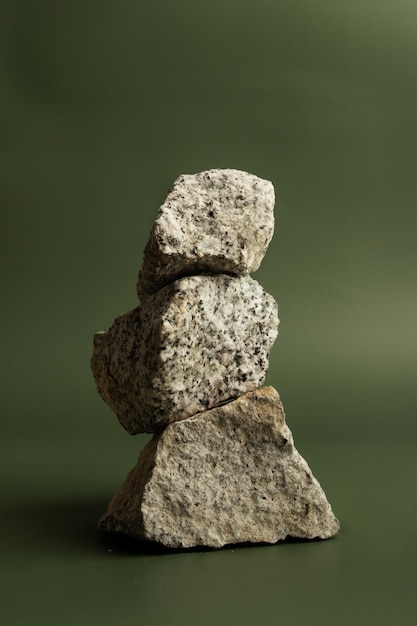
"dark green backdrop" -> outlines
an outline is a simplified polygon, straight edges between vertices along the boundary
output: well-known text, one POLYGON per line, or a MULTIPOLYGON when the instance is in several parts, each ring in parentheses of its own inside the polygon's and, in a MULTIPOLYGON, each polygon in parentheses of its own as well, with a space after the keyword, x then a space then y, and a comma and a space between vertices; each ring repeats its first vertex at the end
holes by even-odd
POLYGON ((112 625, 315 624, 406 626, 415 624, 416 496, 416 324, 417 4, 411 0, 239 0, 112 0, 0 0, 2 279, 1 422, 3 579, 1 608, 8 624, 112 625), (280 391, 297 444, 325 489, 343 528, 334 541, 170 554, 140 550, 97 536, 93 526, 147 439, 129 437, 97 395, 89 369, 92 334, 135 305, 135 280, 151 224, 169 186, 178 175, 214 167, 238 167, 274 181, 277 193, 275 237, 256 277, 279 302, 281 325, 267 380, 280 391))

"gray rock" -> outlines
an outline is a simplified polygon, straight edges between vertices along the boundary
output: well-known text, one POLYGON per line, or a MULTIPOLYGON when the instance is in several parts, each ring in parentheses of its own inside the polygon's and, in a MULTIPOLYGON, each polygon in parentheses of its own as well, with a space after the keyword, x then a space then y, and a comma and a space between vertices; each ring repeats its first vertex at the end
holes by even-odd
POLYGON ((272 183, 247 172, 230 169, 215 169, 192 175, 182 175, 175 182, 160 209, 145 250, 143 265, 138 278, 137 289, 139 297, 156 291, 163 286, 180 277, 208 272, 244 275, 256 270, 260 265, 272 236, 274 227, 274 189, 272 183))
POLYGON ((171 548, 202 546, 220 547, 224 545, 242 542, 261 542, 274 543, 287 537, 308 538, 329 538, 337 533, 339 526, 325 495, 306 462, 295 449, 291 433, 285 422, 284 411, 277 392, 271 387, 266 387, 206 413, 171 424, 160 434, 155 436, 141 453, 137 464, 109 505, 108 510, 98 523, 101 530, 124 533, 133 537, 150 540, 171 548))
POLYGON ((110 329, 96 334, 91 364, 99 393, 117 415, 122 425, 132 434, 140 432, 154 432, 172 421, 185 418, 206 410, 261 386, 267 373, 270 349, 278 333, 277 303, 253 278, 216 275, 188 277, 172 283, 144 300, 141 306, 117 318, 110 329))

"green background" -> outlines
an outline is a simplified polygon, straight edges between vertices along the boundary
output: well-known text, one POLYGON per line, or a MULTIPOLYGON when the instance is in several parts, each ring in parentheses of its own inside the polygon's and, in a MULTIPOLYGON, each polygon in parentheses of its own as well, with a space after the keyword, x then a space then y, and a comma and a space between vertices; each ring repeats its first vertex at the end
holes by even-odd
POLYGON ((7 624, 113 625, 312 624, 411 626, 416 623, 416 324, 417 4, 414 0, 285 0, 137 1, 121 0, 0 0, 1 139, 0 144, 2 342, 1 359, 1 546, 2 577, 0 609, 7 624), (133 464, 146 437, 129 437, 96 393, 89 367, 93 331, 109 326, 115 317, 136 305, 135 282, 149 230, 169 186, 178 175, 215 167, 241 168, 273 181, 277 194, 275 235, 256 279, 279 301, 281 322, 279 337, 272 351, 267 381, 280 391, 297 446, 321 482, 343 527, 339 535, 331 541, 165 553, 98 535, 95 522, 133 464))

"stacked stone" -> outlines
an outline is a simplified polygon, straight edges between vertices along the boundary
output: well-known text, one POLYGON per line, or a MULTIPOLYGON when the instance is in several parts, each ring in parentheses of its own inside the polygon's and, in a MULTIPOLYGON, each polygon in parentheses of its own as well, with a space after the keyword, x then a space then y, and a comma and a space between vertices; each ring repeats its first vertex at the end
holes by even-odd
POLYGON ((160 209, 147 245, 137 285, 140 306, 116 319, 109 330, 96 333, 91 364, 98 390, 128 433, 155 433, 98 524, 100 529, 154 541, 169 547, 219 546, 241 542, 275 542, 286 537, 329 538, 340 528, 324 493, 305 461, 295 449, 278 393, 271 387, 262 387, 268 367, 270 350, 278 334, 278 311, 276 302, 249 274, 259 267, 274 232, 274 189, 272 183, 240 170, 216 170, 178 177, 160 209))

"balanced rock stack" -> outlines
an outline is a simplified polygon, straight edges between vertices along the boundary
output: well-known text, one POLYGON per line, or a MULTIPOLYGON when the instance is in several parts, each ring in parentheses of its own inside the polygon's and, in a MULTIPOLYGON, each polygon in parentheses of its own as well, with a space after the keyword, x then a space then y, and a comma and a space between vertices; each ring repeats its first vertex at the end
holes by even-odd
POLYGON ((267 372, 270 350, 278 332, 277 303, 249 274, 259 267, 273 233, 274 188, 270 182, 240 170, 216 170, 178 177, 160 209, 145 250, 144 260, 136 288, 141 306, 117 318, 109 330, 96 333, 91 364, 98 390, 129 433, 155 433, 100 521, 99 529, 157 542, 168 547, 220 546, 242 542, 276 542, 287 537, 329 538, 340 528, 324 493, 304 459, 295 448, 278 393, 271 387, 262 387, 267 372))

